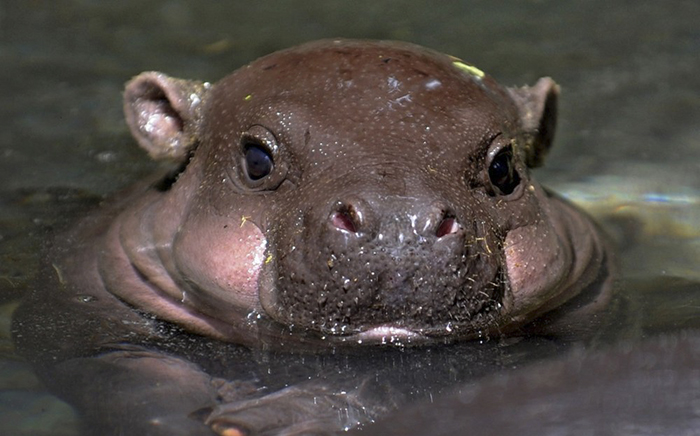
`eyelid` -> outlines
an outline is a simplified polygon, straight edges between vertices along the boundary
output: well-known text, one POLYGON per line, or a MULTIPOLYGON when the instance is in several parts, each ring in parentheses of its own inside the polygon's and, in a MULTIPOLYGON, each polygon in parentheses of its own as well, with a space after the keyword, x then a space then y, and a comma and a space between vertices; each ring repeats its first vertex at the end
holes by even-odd
POLYGON ((268 150, 273 158, 279 153, 279 140, 273 132, 262 125, 258 124, 253 124, 241 135, 241 143, 243 143, 247 140, 260 144, 268 150))
POLYGON ((490 163, 497 154, 506 147, 511 144, 511 142, 505 143, 501 143, 498 141, 499 137, 503 136, 503 132, 498 132, 492 136, 486 141, 485 141, 488 145, 488 150, 486 154, 486 160, 490 163))
POLYGON ((259 148, 265 151, 274 159, 274 153, 268 143, 264 141, 259 138, 244 134, 241 139, 241 145, 243 149, 244 154, 251 148, 259 148))

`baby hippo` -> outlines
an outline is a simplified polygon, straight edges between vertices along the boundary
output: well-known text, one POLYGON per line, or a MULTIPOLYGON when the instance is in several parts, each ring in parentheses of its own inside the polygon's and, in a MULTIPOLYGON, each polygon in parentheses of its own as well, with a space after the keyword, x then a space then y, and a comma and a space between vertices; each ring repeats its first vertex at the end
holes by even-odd
POLYGON ((510 334, 579 335, 597 329, 600 309, 610 300, 611 257, 595 225, 583 212, 540 186, 529 171, 541 164, 553 140, 558 86, 546 77, 531 87, 504 88, 477 68, 458 59, 407 43, 336 40, 315 42, 267 55, 213 84, 176 79, 151 71, 131 79, 125 90, 125 117, 133 135, 153 159, 172 162, 171 169, 117 195, 52 244, 39 283, 15 315, 14 328, 18 349, 32 361, 49 386, 84 412, 88 431, 100 434, 209 434, 213 429, 227 435, 225 409, 204 418, 194 412, 226 403, 207 370, 172 345, 181 334, 195 341, 231 343, 258 349, 330 349, 349 346, 431 344, 510 334))

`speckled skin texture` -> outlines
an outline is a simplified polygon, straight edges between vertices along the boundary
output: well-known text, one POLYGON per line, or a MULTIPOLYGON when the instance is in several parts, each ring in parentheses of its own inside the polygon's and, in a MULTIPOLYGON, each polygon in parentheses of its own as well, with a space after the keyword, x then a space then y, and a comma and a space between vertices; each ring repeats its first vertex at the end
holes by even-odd
MULTIPOLYGON (((525 332, 574 334, 597 328, 592 316, 610 300, 610 258, 594 224, 582 212, 540 187, 528 170, 542 163, 554 131, 558 87, 546 77, 532 87, 505 89, 479 70, 452 57, 404 43, 356 41, 321 41, 275 53, 249 64, 214 85, 171 78, 160 73, 143 73, 126 85, 125 114, 134 136, 153 158, 173 161, 178 170, 155 177, 122 193, 55 242, 45 273, 45 283, 21 308, 14 322, 19 346, 44 367, 125 343, 135 343, 160 335, 152 317, 175 324, 189 332, 244 345, 329 347, 351 344, 414 344, 525 332), (263 149, 272 164, 262 177, 251 177, 250 148, 263 149), (38 313, 55 315, 56 328, 39 327, 38 313), (494 180, 496 161, 505 157, 505 181, 494 180), (86 331, 92 332, 89 339, 71 344, 86 331)), ((172 417, 214 401, 212 391, 195 382, 203 374, 194 370, 187 400, 167 411, 172 417)), ((141 374, 167 374, 180 365, 187 374, 187 362, 175 365, 147 352, 141 374)), ((134 371, 134 356, 120 347, 107 364, 134 371)))

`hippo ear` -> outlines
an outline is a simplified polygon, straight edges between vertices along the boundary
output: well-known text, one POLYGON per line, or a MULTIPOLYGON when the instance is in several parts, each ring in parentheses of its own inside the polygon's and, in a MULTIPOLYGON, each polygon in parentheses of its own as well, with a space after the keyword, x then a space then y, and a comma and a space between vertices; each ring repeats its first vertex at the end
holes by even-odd
POLYGON ((126 86, 124 96, 124 109, 126 120, 132 134, 153 159, 183 162, 197 145, 199 138, 199 127, 201 123, 201 106, 210 85, 205 83, 178 79, 156 72, 145 72, 133 78, 126 86))
POLYGON ((538 80, 533 87, 512 88, 508 89, 519 110, 521 123, 525 136, 525 143, 524 148, 526 164, 530 167, 537 167, 541 165, 552 143, 555 131, 557 114, 557 103, 559 91, 559 86, 550 78, 546 77, 538 80))

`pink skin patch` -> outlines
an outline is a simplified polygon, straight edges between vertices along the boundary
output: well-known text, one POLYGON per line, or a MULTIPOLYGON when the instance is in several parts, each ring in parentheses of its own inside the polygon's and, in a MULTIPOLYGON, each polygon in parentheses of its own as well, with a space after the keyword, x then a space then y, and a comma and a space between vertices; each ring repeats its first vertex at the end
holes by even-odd
POLYGON ((259 228, 252 222, 243 219, 237 223, 230 219, 215 217, 198 218, 188 221, 179 232, 173 247, 173 255, 181 276, 193 284, 188 291, 183 291, 183 303, 194 306, 206 314, 225 321, 235 322, 240 321, 241 310, 245 312, 261 309, 258 297, 258 277, 265 258, 266 240, 259 228))
POLYGON ((511 313, 515 321, 526 318, 534 311, 561 292, 561 285, 565 274, 569 273, 572 261, 569 251, 563 249, 556 233, 545 224, 522 227, 509 232, 505 242, 506 263, 510 285, 512 302, 511 313))

